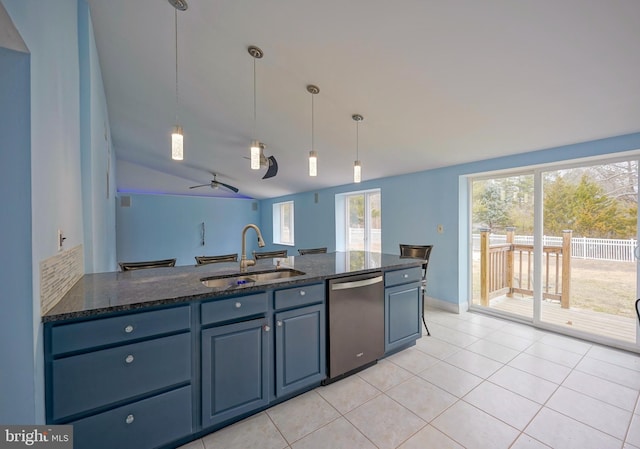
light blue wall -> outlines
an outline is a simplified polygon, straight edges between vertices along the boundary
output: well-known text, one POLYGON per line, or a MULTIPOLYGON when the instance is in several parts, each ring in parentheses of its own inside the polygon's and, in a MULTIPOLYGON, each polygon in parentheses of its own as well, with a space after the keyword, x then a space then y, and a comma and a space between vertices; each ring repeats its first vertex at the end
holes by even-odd
MULTIPOLYGON (((105 152, 95 146, 96 136, 103 136, 102 123, 99 130, 92 129, 86 136, 87 122, 80 118, 87 113, 93 118, 106 117, 106 104, 98 71, 97 58, 90 25, 83 0, 58 0, 54 2, 37 0, 0 0, 5 8, 30 51, 30 144, 26 143, 30 156, 30 200, 29 217, 21 215, 29 200, 24 200, 29 191, 17 184, 3 191, 13 193, 25 202, 15 208, 24 229, 30 231, 30 268, 21 274, 30 279, 31 289, 22 289, 22 302, 15 305, 18 316, 28 315, 30 322, 26 325, 17 319, 8 328, 31 333, 31 338, 11 339, 11 351, 26 354, 32 365, 13 372, 12 380, 2 379, 3 394, 0 398, 0 416, 12 416, 11 421, 25 423, 44 422, 44 374, 40 309, 40 262, 57 254, 57 229, 61 229, 66 237, 65 250, 81 245, 94 247, 92 260, 106 261, 115 260, 115 247, 114 230, 105 232, 107 239, 94 244, 92 236, 85 236, 84 216, 89 213, 95 222, 102 220, 101 226, 112 227, 115 222, 115 198, 94 204, 90 212, 85 211, 83 199, 83 176, 94 177, 93 173, 82 174, 82 156, 91 153, 96 154, 96 160, 105 152), (86 41, 88 34, 91 42, 85 47, 82 65, 90 69, 80 72, 80 39, 86 41), (21 387, 25 381, 30 383, 30 393, 24 395, 21 387), (85 30, 79 40, 80 27, 85 30), (86 103, 87 94, 92 99, 86 103), (81 144, 81 130, 84 137, 81 144)), ((25 245, 21 250, 29 252, 29 245, 25 245)))
POLYGON ((31 232, 31 175, 29 118, 30 114, 29 55, 0 47, 0 134, 3 143, 0 152, 0 192, 4 192, 2 204, 4 212, 0 216, 0 233, 3 237, 2 250, 2 264, 0 268, 0 284, 2 288, 0 295, 0 382, 0 423, 17 424, 32 421, 35 414, 35 402, 33 378, 30 374, 34 372, 33 349, 34 345, 33 326, 31 232))
MULTIPOLYGON (((377 188, 381 188, 382 220, 382 252, 399 254, 399 243, 434 244, 428 276, 428 295, 463 307, 467 301, 467 256, 468 240, 467 216, 468 204, 465 175, 488 171, 533 165, 640 149, 640 133, 589 142, 477 162, 337 187, 318 191, 319 203, 313 203, 314 191, 261 201, 261 225, 267 242, 272 242, 272 203, 293 200, 295 205, 295 230, 296 248, 323 246, 335 249, 335 194, 377 188), (437 232, 437 224, 442 224, 444 229, 442 235, 437 232)), ((270 244, 269 249, 285 248, 279 245, 270 244)))
POLYGON ((82 160, 82 198, 84 230, 84 252, 85 272, 89 273, 111 271, 115 271, 117 266, 114 245, 116 240, 115 233, 115 197, 116 193, 115 168, 115 153, 112 149, 106 99, 88 5, 83 1, 78 1, 79 64, 80 74, 80 137, 82 160))
MULTIPOLYGON (((241 253, 241 230, 246 224, 259 222, 259 211, 252 208, 258 203, 247 199, 238 199, 136 194, 119 194, 120 197, 129 196, 131 200, 131 207, 117 207, 117 261, 135 261, 177 258, 177 265, 195 265, 195 256, 235 253, 241 253), (201 245, 201 223, 205 223, 205 246, 201 245)), ((247 253, 257 248, 257 239, 252 230, 247 235, 247 253)))

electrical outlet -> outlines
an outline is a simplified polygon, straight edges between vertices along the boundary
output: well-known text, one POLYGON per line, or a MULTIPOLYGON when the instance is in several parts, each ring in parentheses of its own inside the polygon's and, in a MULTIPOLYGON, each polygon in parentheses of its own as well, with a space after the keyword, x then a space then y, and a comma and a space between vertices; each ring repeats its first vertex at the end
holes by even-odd
POLYGON ((439 234, 443 234, 444 232, 444 228, 442 224, 438 224, 437 227, 437 231, 439 234))

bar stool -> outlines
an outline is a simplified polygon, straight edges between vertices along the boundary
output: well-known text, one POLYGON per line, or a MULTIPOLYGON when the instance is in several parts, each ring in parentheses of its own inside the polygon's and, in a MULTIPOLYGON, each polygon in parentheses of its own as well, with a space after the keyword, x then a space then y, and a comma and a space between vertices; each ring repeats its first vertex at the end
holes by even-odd
POLYGON ((320 248, 314 248, 302 249, 298 249, 299 254, 301 255, 310 254, 314 254, 327 253, 327 247, 324 247, 320 248))
POLYGON ((176 263, 176 259, 174 257, 173 259, 155 260, 150 261, 132 262, 119 262, 119 265, 122 271, 130 271, 135 270, 162 267, 174 267, 176 263))
POLYGON ((198 265, 227 262, 238 262, 238 257, 237 253, 234 254, 230 254, 210 256, 195 256, 196 261, 198 265))
POLYGON ((400 244, 400 257, 415 258, 424 260, 422 267, 422 274, 421 287, 423 304, 422 307, 422 320, 428 335, 430 337, 430 332, 427 326, 424 313, 424 303, 426 288, 426 277, 430 254, 433 247, 433 245, 416 245, 400 244))
POLYGON ((287 251, 289 250, 278 250, 280 251, 275 251, 259 252, 253 251, 253 255, 256 260, 262 259, 275 258, 280 258, 287 257, 287 251))

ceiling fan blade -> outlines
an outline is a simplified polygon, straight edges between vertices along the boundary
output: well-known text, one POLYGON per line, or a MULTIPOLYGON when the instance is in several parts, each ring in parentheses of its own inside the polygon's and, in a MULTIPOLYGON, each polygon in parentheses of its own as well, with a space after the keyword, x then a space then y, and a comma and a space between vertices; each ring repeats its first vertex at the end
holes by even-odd
POLYGON ((211 185, 209 182, 208 184, 198 185, 189 187, 189 189, 192 189, 202 187, 209 186, 211 185))
POLYGON ((274 156, 270 156, 268 157, 269 165, 268 170, 262 179, 267 179, 276 176, 276 175, 278 171, 278 165, 276 160, 274 156))
POLYGON ((236 193, 240 190, 239 189, 235 187, 225 183, 220 182, 216 182, 220 185, 236 193))

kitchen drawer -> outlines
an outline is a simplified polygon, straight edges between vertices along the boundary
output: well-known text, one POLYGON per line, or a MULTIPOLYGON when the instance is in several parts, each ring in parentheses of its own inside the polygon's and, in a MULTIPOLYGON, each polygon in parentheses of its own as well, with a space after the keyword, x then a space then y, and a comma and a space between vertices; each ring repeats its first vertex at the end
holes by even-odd
POLYGON ((393 286, 421 280, 422 276, 422 267, 412 267, 404 269, 385 272, 385 287, 393 286))
POLYGON ((136 313, 109 318, 105 318, 51 327, 51 350, 53 355, 58 355, 70 352, 118 343, 125 343, 131 340, 190 329, 190 310, 187 306, 136 313))
POLYGON ((275 291, 274 308, 277 310, 287 308, 298 307, 316 303, 324 302, 325 296, 325 288, 324 284, 316 284, 280 290, 275 291))
POLYGON ((162 446, 192 433, 192 413, 191 386, 186 386, 156 396, 73 422, 74 440, 74 449, 150 449, 162 446))
POLYGON ((51 419, 55 421, 103 406, 191 380, 191 333, 185 333, 176 335, 54 360, 51 367, 52 414, 51 419))
POLYGON ((202 325, 234 320, 242 318, 266 313, 268 306, 267 293, 260 293, 251 295, 237 297, 233 298, 207 302, 201 305, 201 321, 202 325))

